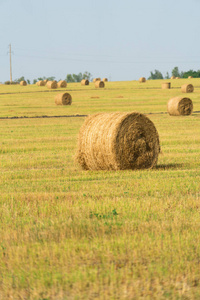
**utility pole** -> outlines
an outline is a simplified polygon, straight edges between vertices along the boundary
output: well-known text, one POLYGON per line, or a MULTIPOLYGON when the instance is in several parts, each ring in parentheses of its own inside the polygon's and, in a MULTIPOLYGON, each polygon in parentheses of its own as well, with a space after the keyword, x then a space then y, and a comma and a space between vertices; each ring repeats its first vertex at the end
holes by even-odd
POLYGON ((10 85, 12 82, 12 68, 11 55, 11 43, 9 46, 10 62, 10 85))

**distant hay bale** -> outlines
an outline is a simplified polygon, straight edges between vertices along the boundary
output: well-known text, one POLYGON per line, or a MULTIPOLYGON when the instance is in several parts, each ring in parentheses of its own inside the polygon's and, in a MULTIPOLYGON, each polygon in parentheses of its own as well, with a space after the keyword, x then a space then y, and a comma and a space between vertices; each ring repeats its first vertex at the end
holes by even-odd
POLYGON ((67 82, 64 80, 60 80, 57 84, 58 88, 63 88, 67 87, 67 82))
POLYGON ((175 79, 180 79, 180 77, 176 77, 175 79))
POLYGON ((68 93, 59 93, 61 94, 57 94, 55 97, 55 101, 56 105, 71 105, 72 101, 72 98, 70 94, 68 93))
POLYGON ((46 84, 48 81, 48 79, 44 79, 43 81, 45 85, 46 85, 46 84))
POLYGON ((103 78, 102 81, 104 82, 108 82, 108 79, 107 78, 103 78))
POLYGON ((103 81, 96 81, 95 83, 95 87, 98 88, 104 88, 105 84, 103 81))
POLYGON ((100 113, 87 117, 79 132, 78 145, 76 160, 84 170, 116 170, 153 168, 157 162, 160 149, 158 133, 152 121, 141 113, 134 112, 130 113, 115 112, 113 113, 100 113))
POLYGON ((96 81, 101 81, 101 78, 94 78, 93 80, 94 84, 96 81))
POLYGON ((162 89, 170 89, 171 87, 171 83, 169 82, 164 82, 166 83, 162 83, 162 89))
POLYGON ((171 79, 175 79, 176 77, 175 76, 171 76, 171 79))
POLYGON ((192 114, 193 108, 193 104, 191 99, 184 97, 179 96, 170 99, 167 104, 167 110, 170 115, 177 116, 184 115, 188 115, 192 114))
POLYGON ((193 76, 188 76, 188 80, 189 79, 193 78, 193 76))
POLYGON ((89 80, 87 79, 82 79, 81 81, 81 85, 89 85, 89 80))
POLYGON ((56 89, 57 87, 57 82, 55 81, 48 81, 46 85, 48 87, 46 88, 52 89, 56 89))
POLYGON ((139 80, 140 83, 142 83, 146 82, 146 78, 145 77, 141 77, 139 80))
POLYGON ((45 83, 42 79, 40 82, 39 80, 36 84, 39 86, 45 86, 45 83))
POLYGON ((25 81, 21 81, 20 84, 22 86, 26 86, 27 84, 27 82, 25 81))
POLYGON ((192 93, 194 90, 194 88, 192 84, 185 84, 181 86, 181 91, 184 93, 192 93))

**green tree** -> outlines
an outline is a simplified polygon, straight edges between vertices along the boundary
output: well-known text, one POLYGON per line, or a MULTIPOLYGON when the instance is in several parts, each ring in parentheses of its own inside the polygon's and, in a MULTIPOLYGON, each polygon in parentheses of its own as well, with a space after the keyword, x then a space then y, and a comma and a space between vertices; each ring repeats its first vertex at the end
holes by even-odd
POLYGON ((170 77, 168 72, 167 71, 165 78, 165 79, 169 79, 170 77))
POLYGON ((188 71, 184 72, 183 73, 183 78, 189 78, 187 77, 192 76, 194 78, 200 78, 200 70, 195 71, 191 70, 188 71))
POLYGON ((175 69, 172 70, 172 76, 179 77, 181 77, 181 75, 177 66, 173 68, 175 69))
POLYGON ((86 73, 85 71, 82 75, 81 71, 79 74, 67 74, 66 79, 64 79, 68 82, 81 82, 82 79, 86 79, 90 80, 92 75, 90 74, 92 73, 90 73, 86 71, 86 73))
POLYGON ((149 78, 147 79, 163 79, 163 76, 161 72, 157 70, 155 70, 153 74, 152 70, 150 73, 151 74, 149 78))
POLYGON ((15 82, 20 83, 21 81, 25 81, 25 77, 23 76, 19 78, 14 80, 15 82))

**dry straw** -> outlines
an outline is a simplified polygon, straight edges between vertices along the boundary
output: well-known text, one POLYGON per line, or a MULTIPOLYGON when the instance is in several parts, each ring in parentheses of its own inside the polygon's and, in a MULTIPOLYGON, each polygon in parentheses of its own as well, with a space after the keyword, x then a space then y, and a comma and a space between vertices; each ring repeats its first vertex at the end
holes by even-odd
POLYGON ((138 169, 151 168, 155 166, 157 162, 160 149, 158 133, 152 121, 142 114, 135 112, 129 113, 115 112, 113 113, 100 113, 87 117, 79 132, 78 147, 76 159, 83 169, 88 170, 111 170, 138 169))
POLYGON ((104 88, 105 85, 103 81, 96 81, 95 83, 95 87, 98 88, 104 88))
POLYGON ((43 81, 45 84, 45 86, 48 81, 48 79, 44 79, 43 81))
POLYGON ((81 80, 81 85, 89 85, 89 80, 88 79, 85 79, 81 80))
POLYGON ((146 82, 146 78, 145 77, 141 77, 139 80, 140 83, 142 83, 146 82))
POLYGON ((167 110, 169 114, 174 116, 187 115, 191 115, 193 110, 193 104, 191 99, 184 97, 179 96, 170 99, 167 104, 167 110))
POLYGON ((27 82, 25 81, 21 81, 20 84, 22 86, 26 86, 27 84, 27 82))
POLYGON ((41 80, 42 81, 39 81, 35 84, 38 86, 45 86, 45 82, 41 80))
POLYGON ((103 78, 102 81, 107 82, 108 82, 108 79, 107 78, 103 78))
POLYGON ((68 93, 59 93, 61 94, 57 94, 55 97, 55 101, 56 105, 71 105, 72 101, 72 98, 70 94, 68 93))
POLYGON ((101 78, 94 78, 93 80, 94 84, 96 81, 101 81, 101 78))
POLYGON ((176 77, 175 76, 171 76, 171 79, 175 79, 176 77))
POLYGON ((181 86, 181 91, 184 93, 192 93, 194 90, 194 88, 192 84, 185 84, 181 86))
POLYGON ((55 81, 48 81, 46 85, 48 87, 46 88, 52 89, 56 89, 57 87, 57 82, 55 81))
POLYGON ((64 80, 60 80, 57 84, 57 85, 59 88, 63 88, 67 87, 67 82, 64 80))
POLYGON ((162 83, 162 89, 170 89, 171 87, 171 83, 169 82, 164 82, 166 83, 162 83))

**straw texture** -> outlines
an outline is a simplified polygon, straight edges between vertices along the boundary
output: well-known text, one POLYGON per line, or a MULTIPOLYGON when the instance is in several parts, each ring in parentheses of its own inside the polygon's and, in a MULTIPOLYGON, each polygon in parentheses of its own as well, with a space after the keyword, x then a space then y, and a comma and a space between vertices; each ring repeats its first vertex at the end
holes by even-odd
POLYGON ((145 77, 141 77, 139 80, 140 83, 142 83, 146 82, 146 78, 145 77))
POLYGON ((79 132, 78 147, 76 156, 76 160, 84 170, 113 170, 136 169, 151 168, 155 166, 157 162, 160 149, 158 133, 152 121, 142 114, 135 112, 129 113, 116 112, 112 113, 100 113, 87 117, 79 132))
POLYGON ((72 101, 72 98, 70 94, 68 93, 59 93, 61 94, 57 94, 55 97, 55 104, 58 105, 71 105, 72 101))
POLYGON ((46 88, 52 89, 56 89, 57 87, 57 82, 55 81, 48 81, 46 85, 48 87, 46 88))
POLYGON ((57 84, 58 88, 63 88, 67 87, 67 82, 64 80, 60 80, 57 84))
POLYGON ((88 79, 85 79, 81 80, 81 85, 89 85, 89 80, 88 79))
POLYGON ((191 99, 184 97, 179 96, 170 99, 167 104, 167 110, 169 114, 174 116, 187 115, 191 115, 193 110, 193 104, 191 99))
POLYGON ((41 80, 42 81, 39 81, 35 84, 38 86, 45 86, 45 82, 41 80))
POLYGON ((194 88, 192 84, 185 84, 181 86, 181 91, 184 93, 192 93, 194 90, 194 88))
POLYGON ((20 84, 22 86, 26 86, 27 84, 27 82, 25 81, 21 81, 20 84))
POLYGON ((98 88, 104 88, 105 85, 103 81, 96 81, 95 83, 95 87, 98 88))
POLYGON ((169 82, 164 82, 166 83, 162 83, 162 89, 170 89, 171 87, 171 83, 169 82))

